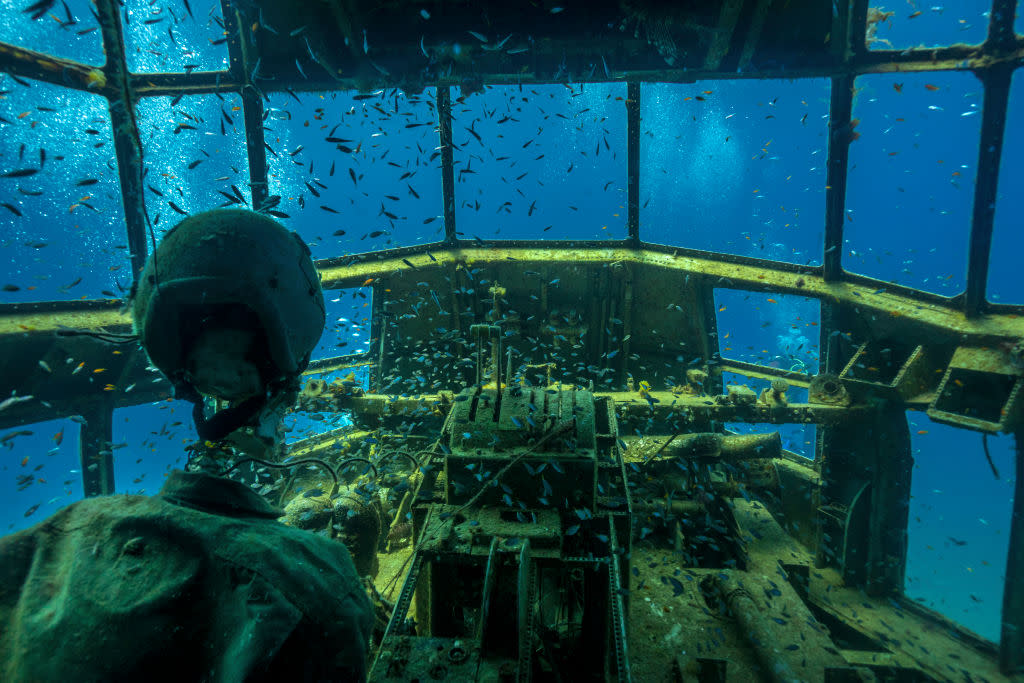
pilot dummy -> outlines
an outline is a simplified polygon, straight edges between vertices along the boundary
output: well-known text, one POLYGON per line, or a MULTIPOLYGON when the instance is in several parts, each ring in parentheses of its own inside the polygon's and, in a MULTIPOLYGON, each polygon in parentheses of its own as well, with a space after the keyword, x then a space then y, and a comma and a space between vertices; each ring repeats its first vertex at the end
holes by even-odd
POLYGON ((178 397, 192 401, 200 441, 184 471, 172 471, 158 496, 119 495, 90 498, 68 506, 32 528, 0 539, 0 681, 356 681, 365 680, 372 610, 348 551, 340 542, 277 523, 282 513, 244 484, 217 475, 227 470, 225 457, 264 457, 276 449, 281 414, 295 399, 299 378, 322 332, 325 318, 322 290, 306 244, 269 217, 245 210, 217 210, 190 216, 169 232, 148 260, 131 299, 135 330, 153 365, 170 379, 178 397))

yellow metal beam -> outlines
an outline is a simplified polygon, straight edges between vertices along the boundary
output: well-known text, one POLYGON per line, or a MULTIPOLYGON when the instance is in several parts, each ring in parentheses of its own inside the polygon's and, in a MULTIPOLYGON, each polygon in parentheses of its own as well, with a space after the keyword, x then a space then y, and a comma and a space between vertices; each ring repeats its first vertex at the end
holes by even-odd
MULTIPOLYGON (((694 256, 624 248, 540 248, 480 247, 432 251, 341 266, 321 262, 319 268, 325 289, 361 287, 369 280, 374 288, 386 288, 391 279, 404 276, 415 277, 418 270, 443 269, 459 265, 478 267, 517 264, 525 269, 543 267, 553 273, 566 268, 617 262, 629 263, 641 270, 647 268, 689 275, 719 287, 798 295, 857 307, 861 314, 878 319, 903 320, 929 328, 961 335, 967 344, 971 338, 1024 339, 1024 318, 1013 314, 989 314, 969 319, 951 305, 943 306, 931 301, 852 282, 827 283, 818 274, 802 274, 783 269, 731 262, 714 254, 694 256)), ((0 337, 36 332, 51 333, 63 326, 121 332, 130 330, 131 319, 118 303, 100 304, 90 301, 62 303, 59 310, 32 310, 27 306, 12 307, 0 314, 0 337)))
POLYGON ((929 328, 951 332, 969 338, 993 337, 1011 339, 1024 338, 1024 318, 1010 314, 989 314, 969 319, 951 305, 943 306, 930 301, 851 282, 826 283, 819 275, 730 262, 725 257, 681 255, 623 248, 530 248, 483 247, 435 251, 396 258, 370 261, 344 266, 329 266, 321 269, 325 288, 359 287, 372 278, 374 287, 386 287, 389 279, 403 276, 407 272, 412 277, 415 269, 443 268, 457 265, 478 266, 520 264, 524 269, 545 266, 552 272, 570 266, 582 266, 616 262, 628 262, 638 269, 648 268, 677 272, 705 279, 715 286, 804 296, 857 307, 862 314, 878 318, 903 319, 929 328))
POLYGON ((46 310, 30 310, 33 305, 19 305, 6 311, 0 311, 0 339, 10 336, 43 333, 49 335, 63 328, 72 328, 122 333, 131 332, 131 316, 124 309, 120 302, 103 303, 95 301, 61 303, 60 309, 46 310))
POLYGON ((115 85, 107 83, 107 77, 101 67, 92 66, 68 59, 53 56, 0 41, 0 70, 13 72, 17 76, 39 80, 61 86, 107 95, 115 94, 115 85))

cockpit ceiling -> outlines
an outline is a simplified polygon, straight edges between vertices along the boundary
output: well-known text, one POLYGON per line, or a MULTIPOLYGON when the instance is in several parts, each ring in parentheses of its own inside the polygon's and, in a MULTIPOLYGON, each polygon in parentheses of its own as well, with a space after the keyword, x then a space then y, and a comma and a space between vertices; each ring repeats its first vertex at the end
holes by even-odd
POLYGON ((374 85, 384 81, 412 90, 443 81, 479 86, 485 75, 512 78, 529 73, 540 79, 610 78, 611 73, 654 72, 670 69, 735 71, 764 65, 785 64, 792 68, 825 67, 834 64, 830 36, 835 27, 831 4, 810 0, 776 3, 754 0, 660 2, 653 0, 614 0, 507 2, 374 2, 285 3, 277 0, 261 0, 242 4, 238 17, 244 28, 243 37, 261 59, 260 72, 265 79, 290 80, 296 76, 295 59, 310 59, 318 64, 310 78, 343 78, 374 85))
MULTIPOLYGON (((1024 54, 1024 42, 1014 36, 1011 22, 994 22, 987 45, 953 45, 936 49, 868 50, 866 43, 873 16, 867 0, 792 0, 783 3, 770 0, 675 0, 533 0, 520 2, 428 0, 329 0, 299 3, 276 0, 224 0, 224 33, 231 59, 230 70, 129 75, 135 96, 223 91, 254 84, 260 91, 399 88, 416 93, 428 86, 460 86, 465 94, 489 84, 566 83, 616 80, 686 82, 712 78, 788 78, 870 72, 984 68, 998 61, 1014 61, 1024 54)), ((99 85, 92 67, 0 43, 0 71, 113 96, 118 86, 109 74, 99 85)), ((124 43, 112 10, 104 1, 97 5, 106 46, 124 43)), ((116 60, 107 60, 106 71, 122 69, 116 60)), ((1012 16, 1013 0, 1001 0, 1012 16)))

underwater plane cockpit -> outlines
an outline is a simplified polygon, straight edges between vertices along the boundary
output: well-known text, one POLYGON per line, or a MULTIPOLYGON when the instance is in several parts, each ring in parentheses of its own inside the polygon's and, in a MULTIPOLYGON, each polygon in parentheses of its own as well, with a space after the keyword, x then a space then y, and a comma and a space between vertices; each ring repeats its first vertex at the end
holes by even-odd
MULTIPOLYGON (((271 521, 346 547, 374 616, 364 672, 370 681, 1024 681, 1024 281, 1021 271, 1024 166, 1024 23, 1014 0, 909 1, 823 0, 310 0, 3 0, 0 16, 0 285, 0 482, 3 535, 29 533, 68 505, 124 494, 142 500, 197 462, 266 500, 271 521), (187 321, 227 325, 212 333, 187 321)), ((13 613, 0 603, 0 661, 10 655, 3 637, 13 613)), ((139 556, 143 542, 126 542, 117 563, 139 556)), ((22 579, 4 568, 2 594, 22 579)))

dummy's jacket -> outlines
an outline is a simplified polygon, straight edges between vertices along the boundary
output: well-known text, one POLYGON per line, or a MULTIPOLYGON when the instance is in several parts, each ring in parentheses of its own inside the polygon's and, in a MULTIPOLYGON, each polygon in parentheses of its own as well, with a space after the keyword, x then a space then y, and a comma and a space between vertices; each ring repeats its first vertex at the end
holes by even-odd
POLYGON ((214 476, 174 471, 158 496, 110 496, 81 500, 31 528, 0 539, 0 680, 7 682, 60 681, 208 681, 215 683, 281 681, 364 681, 372 611, 347 550, 341 543, 277 523, 280 513, 244 485, 214 476))

